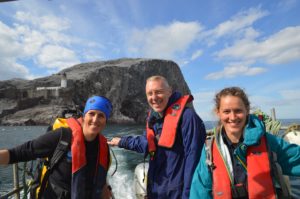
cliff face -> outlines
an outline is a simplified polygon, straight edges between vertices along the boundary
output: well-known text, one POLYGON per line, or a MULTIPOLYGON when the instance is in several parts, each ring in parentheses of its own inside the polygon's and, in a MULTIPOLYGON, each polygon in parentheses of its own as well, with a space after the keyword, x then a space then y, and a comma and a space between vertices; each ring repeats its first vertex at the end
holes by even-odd
POLYGON ((101 95, 111 99, 113 106, 113 112, 109 122, 114 123, 144 123, 147 114, 148 106, 145 95, 145 83, 147 78, 153 75, 162 75, 167 78, 172 88, 185 94, 189 94, 190 91, 177 64, 171 61, 148 59, 121 59, 108 61, 88 63, 76 65, 51 76, 32 80, 23 80, 17 79, 0 82, 0 125, 35 125, 48 124, 64 110, 68 107, 74 107, 75 104, 82 108, 87 98, 93 95, 101 95), (60 87, 61 76, 59 74, 66 74, 67 80, 67 88, 51 89, 49 87, 60 87), (36 90, 39 86, 40 90, 36 90), (40 87, 48 87, 47 89, 40 87))

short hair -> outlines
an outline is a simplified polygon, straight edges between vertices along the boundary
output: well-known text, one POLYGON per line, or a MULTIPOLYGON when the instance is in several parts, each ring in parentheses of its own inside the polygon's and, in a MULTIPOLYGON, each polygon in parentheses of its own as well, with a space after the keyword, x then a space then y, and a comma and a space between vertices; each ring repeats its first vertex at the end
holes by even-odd
POLYGON ((147 78, 146 83, 150 82, 151 81, 162 81, 166 87, 167 88, 171 88, 166 78, 162 76, 158 75, 153 75, 155 76, 149 76, 151 77, 147 78))

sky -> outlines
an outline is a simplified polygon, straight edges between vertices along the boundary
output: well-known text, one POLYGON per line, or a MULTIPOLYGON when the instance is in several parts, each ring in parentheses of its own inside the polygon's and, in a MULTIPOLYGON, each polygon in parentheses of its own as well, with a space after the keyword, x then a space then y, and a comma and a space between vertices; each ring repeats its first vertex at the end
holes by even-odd
POLYGON ((252 109, 260 109, 270 115, 271 108, 275 108, 277 119, 300 119, 300 0, 212 0, 208 1, 200 0, 61 0, 23 0, 0 3, 0 81, 15 78, 33 79, 54 74, 65 68, 81 63, 109 60, 123 58, 151 58, 172 60, 178 64, 189 87, 194 97, 194 106, 197 112, 204 121, 217 120, 214 111, 214 95, 224 87, 238 86, 245 90, 250 100, 252 109))

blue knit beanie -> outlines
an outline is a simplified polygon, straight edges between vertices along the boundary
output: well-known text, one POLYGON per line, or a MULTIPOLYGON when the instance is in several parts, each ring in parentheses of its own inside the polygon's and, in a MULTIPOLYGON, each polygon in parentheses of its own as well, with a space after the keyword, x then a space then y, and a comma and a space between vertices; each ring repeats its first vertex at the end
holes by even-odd
POLYGON ((106 119, 108 119, 111 113, 112 109, 112 105, 110 101, 106 97, 100 96, 93 96, 88 99, 85 106, 83 115, 84 115, 90 110, 96 110, 100 111, 104 113, 106 117, 106 119))

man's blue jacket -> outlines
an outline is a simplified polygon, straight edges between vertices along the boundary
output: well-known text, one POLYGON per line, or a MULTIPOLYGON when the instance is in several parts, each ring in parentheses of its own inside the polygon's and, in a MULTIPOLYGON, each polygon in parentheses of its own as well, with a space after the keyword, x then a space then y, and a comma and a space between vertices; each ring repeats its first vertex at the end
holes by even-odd
MULTIPOLYGON (((149 160, 148 180, 147 193, 147 197, 153 199, 185 199, 189 198, 190 187, 193 174, 200 158, 202 148, 205 140, 206 134, 205 128, 203 122, 193 109, 185 107, 177 130, 175 142, 172 148, 168 148, 157 146, 157 148, 154 157, 149 160)), ((134 137, 130 136, 122 137, 119 143, 119 147, 135 151, 146 154, 148 153, 148 143, 145 133, 143 135, 134 137)), ((157 113, 152 110, 147 122, 148 122, 149 127, 153 129, 156 135, 161 135, 163 123, 164 121, 164 117, 160 117, 157 113)), ((181 96, 181 94, 175 91, 170 98, 167 107, 177 101, 181 96)))

